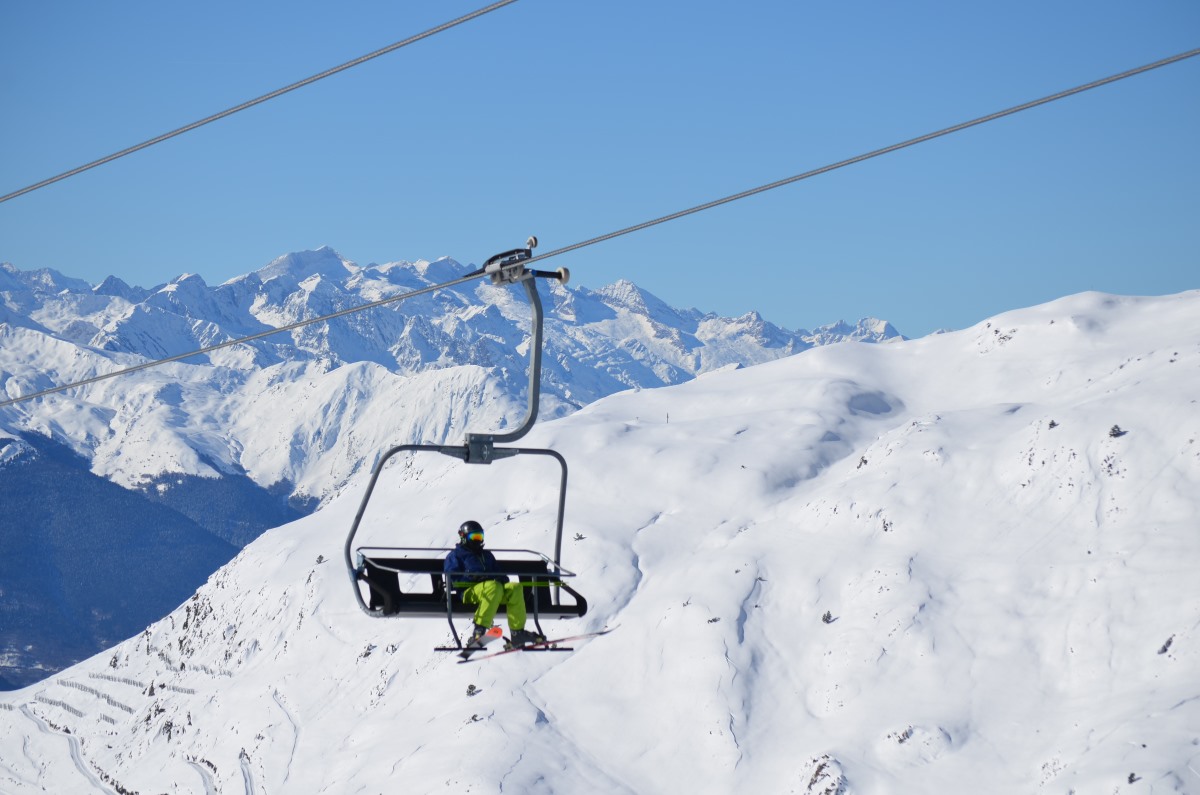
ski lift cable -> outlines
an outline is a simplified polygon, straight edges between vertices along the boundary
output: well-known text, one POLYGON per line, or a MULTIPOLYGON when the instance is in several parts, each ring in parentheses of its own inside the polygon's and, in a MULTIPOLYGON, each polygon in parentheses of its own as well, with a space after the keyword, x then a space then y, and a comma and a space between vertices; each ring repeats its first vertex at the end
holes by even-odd
POLYGON ((228 340, 195 350, 147 362, 25 395, 0 402, 0 408, 61 392, 72 388, 84 386, 166 364, 205 354, 236 345, 255 341, 266 337, 363 311, 380 306, 412 298, 439 290, 453 287, 481 278, 484 274, 474 272, 464 277, 345 309, 329 314, 303 320, 243 337, 228 340))
POLYGON ((0 197, 1 203, 73 176, 149 147, 254 106, 258 105, 310 84, 444 31, 516 2, 518 0, 500 0, 490 5, 350 61, 192 123, 31 185, 0 197))
POLYGON ((698 205, 690 208, 532 257, 527 264, 553 257, 710 209, 884 155, 1027 110, 1187 59, 1200 55, 1200 47, 1186 52, 1025 103, 930 133, 793 176, 698 205))
MULTIPOLYGON (((521 265, 526 265, 590 246, 790 184, 989 122, 1200 55, 1200 48, 1189 51, 962 123, 793 176, 731 195, 526 259, 521 265)), ((459 285, 490 275, 481 269, 457 279, 320 316, 187 352, 2 401, 0 408, 173 362, 300 328, 459 285)))

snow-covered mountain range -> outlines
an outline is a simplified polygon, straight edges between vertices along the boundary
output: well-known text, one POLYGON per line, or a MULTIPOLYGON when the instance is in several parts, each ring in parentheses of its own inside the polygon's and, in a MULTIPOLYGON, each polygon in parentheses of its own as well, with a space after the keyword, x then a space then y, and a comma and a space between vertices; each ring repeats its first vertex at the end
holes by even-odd
MULTIPOLYGON (((628 793, 1184 793, 1200 791, 1200 678, 1200 291, 1159 298, 1126 298, 1089 293, 1002 315, 966 330, 888 345, 830 345, 751 368, 710 373, 679 386, 626 391, 534 428, 526 442, 559 450, 572 465, 564 561, 592 606, 585 618, 552 623, 551 633, 618 627, 568 653, 523 653, 467 665, 431 650, 449 635, 444 619, 373 619, 356 608, 341 552, 363 485, 357 480, 316 513, 259 537, 168 617, 102 655, 26 689, 0 694, 0 788, 9 791, 628 793)), ((554 514, 553 497, 524 466, 467 467, 436 456, 433 464, 398 461, 385 471, 358 538, 364 544, 443 547, 460 521, 473 517, 489 528, 489 546, 545 549, 554 514)))
MULTIPOLYGON (((0 430, 34 432, 54 438, 89 460, 93 472, 123 486, 171 489, 173 475, 244 475, 263 488, 280 487, 302 502, 327 500, 387 442, 460 440, 469 419, 480 430, 492 430, 514 416, 526 383, 528 309, 520 290, 475 283, 222 350, 201 358, 0 411, 0 430)), ((96 287, 50 270, 26 271, 0 264, 0 381, 8 398, 152 359, 167 357, 458 278, 472 269, 450 259, 357 266, 328 248, 285 255, 254 272, 212 288, 197 275, 185 275, 153 290, 131 287, 112 276, 96 287)), ((737 319, 675 308, 624 280, 600 290, 543 285, 548 312, 543 416, 559 417, 619 390, 675 384, 726 365, 751 365, 846 339, 877 342, 900 337, 887 322, 871 319, 791 332, 751 313, 737 319)))
MULTIPOLYGON (((0 689, 24 685, 121 640, 168 612, 261 531, 294 520, 334 496, 385 447, 402 442, 459 442, 465 430, 491 431, 523 416, 530 312, 522 289, 476 282, 53 396, 0 408, 0 539, 0 689)), ((326 248, 283 256, 255 272, 211 288, 199 276, 186 275, 153 289, 134 288, 112 277, 95 287, 52 270, 26 271, 0 264, 0 394, 12 398, 456 279, 473 269, 449 259, 359 266, 326 248)), ((547 314, 542 406, 544 417, 562 416, 615 391, 679 383, 721 367, 754 364, 840 340, 882 341, 899 337, 886 322, 871 320, 792 333, 751 314, 734 319, 674 308, 626 281, 598 290, 542 285, 547 314)))

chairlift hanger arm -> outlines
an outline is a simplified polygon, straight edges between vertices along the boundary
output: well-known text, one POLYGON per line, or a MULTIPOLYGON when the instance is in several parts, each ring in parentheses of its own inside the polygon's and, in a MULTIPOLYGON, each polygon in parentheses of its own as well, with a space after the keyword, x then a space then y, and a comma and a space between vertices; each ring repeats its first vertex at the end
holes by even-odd
POLYGON ((539 411, 543 339, 544 311, 535 282, 537 278, 557 279, 562 285, 569 281, 569 271, 564 268, 553 272, 528 269, 524 264, 533 258, 533 250, 537 245, 537 237, 531 236, 524 247, 499 253, 488 259, 477 273, 489 274, 493 284, 500 285, 521 283, 525 290, 532 312, 529 373, 528 404, 526 416, 514 430, 504 433, 467 433, 464 444, 466 462, 487 464, 499 456, 495 445, 515 442, 525 436, 534 425, 539 411))

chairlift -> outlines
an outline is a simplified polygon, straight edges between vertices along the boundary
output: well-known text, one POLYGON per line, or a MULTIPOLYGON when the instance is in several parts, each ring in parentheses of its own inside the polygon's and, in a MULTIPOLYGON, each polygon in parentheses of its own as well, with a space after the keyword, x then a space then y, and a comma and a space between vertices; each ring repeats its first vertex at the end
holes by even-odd
POLYGON ((345 543, 345 559, 358 606, 371 617, 446 617, 456 645, 438 650, 461 650, 464 646, 454 625, 455 615, 474 615, 475 606, 465 604, 451 581, 458 572, 444 573, 443 564, 450 547, 354 547, 354 540, 378 480, 387 462, 395 455, 433 453, 449 456, 468 464, 489 464, 521 456, 550 457, 560 467, 553 557, 531 549, 490 549, 498 563, 497 573, 514 578, 523 586, 527 615, 542 636, 541 618, 579 617, 587 613, 587 600, 565 581, 577 575, 560 565, 568 469, 564 457, 554 450, 496 445, 513 443, 525 436, 535 423, 539 406, 543 332, 543 309, 535 280, 540 277, 567 283, 570 274, 565 268, 552 272, 529 269, 525 265, 538 241, 531 236, 524 247, 503 252, 488 259, 482 268, 470 275, 489 275, 494 286, 522 284, 532 310, 532 333, 529 372, 529 404, 525 419, 509 433, 467 433, 463 445, 404 444, 390 448, 378 459, 345 543), (571 600, 563 601, 564 592, 571 600))

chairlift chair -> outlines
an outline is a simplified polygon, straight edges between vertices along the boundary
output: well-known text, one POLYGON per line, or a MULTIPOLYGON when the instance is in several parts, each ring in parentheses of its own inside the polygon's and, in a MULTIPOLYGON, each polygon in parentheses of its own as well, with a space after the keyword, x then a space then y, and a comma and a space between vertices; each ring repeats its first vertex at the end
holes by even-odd
POLYGON ((531 236, 525 248, 509 250, 493 256, 474 275, 490 275, 493 285, 522 284, 531 306, 533 319, 529 373, 529 407, 522 424, 509 433, 467 434, 463 445, 406 444, 390 448, 378 459, 345 543, 345 559, 358 606, 371 617, 446 617, 456 645, 441 650, 462 650, 463 644, 454 625, 455 615, 473 615, 475 607, 464 603, 453 582, 456 572, 443 572, 444 559, 450 548, 424 547, 354 547, 354 539, 383 468, 392 457, 404 453, 418 454, 432 452, 456 458, 468 464, 486 464, 521 456, 551 457, 560 467, 553 557, 530 549, 492 549, 499 567, 498 572, 522 583, 527 612, 541 635, 540 618, 584 616, 588 608, 585 598, 564 581, 577 575, 560 565, 568 469, 564 457, 551 449, 496 446, 518 441, 532 428, 538 414, 543 333, 543 309, 534 279, 553 278, 565 284, 570 277, 566 268, 551 272, 528 269, 524 263, 531 258, 537 240, 531 236), (413 585, 428 582, 427 588, 413 585), (563 592, 572 600, 562 600, 563 592))

